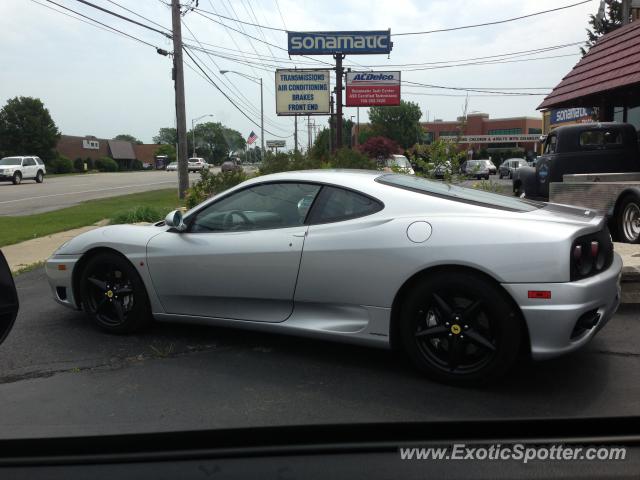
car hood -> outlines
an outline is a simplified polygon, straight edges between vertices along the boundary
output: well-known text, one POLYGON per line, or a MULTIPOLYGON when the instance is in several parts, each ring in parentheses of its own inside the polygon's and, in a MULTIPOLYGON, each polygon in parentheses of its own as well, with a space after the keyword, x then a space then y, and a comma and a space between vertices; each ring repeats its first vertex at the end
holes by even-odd
POLYGON ((99 228, 80 234, 64 244, 53 254, 55 255, 71 255, 82 254, 91 249, 100 247, 113 248, 126 254, 146 251, 146 245, 152 238, 159 234, 168 230, 167 226, 141 225, 113 225, 99 228))

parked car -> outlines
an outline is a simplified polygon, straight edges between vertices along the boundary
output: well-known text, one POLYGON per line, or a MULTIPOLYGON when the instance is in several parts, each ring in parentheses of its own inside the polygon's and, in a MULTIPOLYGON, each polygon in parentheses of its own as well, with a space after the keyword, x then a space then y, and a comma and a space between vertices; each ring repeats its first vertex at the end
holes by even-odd
POLYGON ((5 157, 0 160, 0 181, 12 181, 14 185, 20 184, 25 179, 32 179, 39 183, 43 183, 46 172, 46 168, 44 163, 38 156, 13 156, 11 157, 5 157))
POLYGON ((467 176, 472 178, 481 179, 483 178, 488 180, 490 176, 490 172, 487 163, 483 160, 467 160, 462 167, 462 173, 467 176))
POLYGON ((415 172, 410 162, 406 156, 402 155, 393 154, 388 158, 383 161, 383 167, 386 171, 390 171, 394 170, 399 172, 411 175, 415 175, 415 172))
POLYGON ((178 162, 172 162, 166 167, 166 171, 177 171, 178 167, 178 162))
POLYGON ((0 344, 4 341, 12 328, 16 318, 19 308, 19 303, 16 288, 7 262, 2 252, 0 250, 0 344))
POLYGON ((196 172, 200 171, 204 169, 209 169, 209 165, 205 160, 204 158, 197 157, 193 157, 188 159, 188 171, 191 172, 196 172))
POLYGON ((250 179, 208 200, 183 214, 178 209, 153 226, 113 225, 83 233, 61 246, 45 264, 54 299, 67 307, 84 309, 89 319, 104 330, 116 333, 134 332, 150 325, 151 320, 205 323, 276 332, 405 350, 417 367, 438 380, 460 384, 478 383, 502 375, 515 363, 521 349, 538 359, 551 358, 583 347, 616 311, 620 299, 619 278, 623 262, 613 249, 604 218, 595 212, 511 197, 400 174, 371 171, 319 170, 271 174, 250 179), (221 281, 211 281, 212 271, 221 281))
POLYGON ((445 178, 446 175, 452 173, 452 167, 451 162, 447 161, 436 166, 429 169, 429 174, 435 178, 440 179, 445 178))
POLYGON ((558 127, 548 134, 544 142, 544 153, 539 157, 535 167, 525 167, 518 169, 513 179, 513 191, 516 196, 573 205, 605 212, 609 219, 609 228, 613 237, 618 241, 630 243, 640 243, 640 154, 636 129, 630 124, 611 122, 558 127))
POLYGON ((232 158, 222 163, 221 167, 221 171, 223 172, 236 171, 240 171, 244 170, 238 159, 232 158))
POLYGON ((518 158, 511 158, 502 162, 499 168, 499 178, 501 179, 505 177, 512 179, 515 171, 520 168, 527 165, 526 159, 518 158))
POLYGON ((489 171, 490 175, 495 175, 497 172, 497 168, 491 159, 482 159, 479 161, 484 162, 484 163, 487 167, 489 171))

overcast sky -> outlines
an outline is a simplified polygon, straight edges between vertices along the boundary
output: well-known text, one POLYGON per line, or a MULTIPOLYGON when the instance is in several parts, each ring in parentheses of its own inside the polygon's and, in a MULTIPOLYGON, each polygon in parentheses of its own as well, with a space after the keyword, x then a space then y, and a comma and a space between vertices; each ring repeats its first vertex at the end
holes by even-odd
MULTIPOLYGON (((42 98, 62 133, 110 138, 124 132, 149 143, 160 127, 176 125, 170 57, 159 56, 152 47, 65 16, 30 0, 0 0, 0 103, 18 95, 42 98)), ((575 3, 579 0, 338 0, 200 0, 199 8, 251 22, 256 17, 262 25, 291 30, 354 30, 391 29, 392 34, 452 27, 504 19, 575 3)), ((346 57, 345 64, 376 65, 379 71, 387 65, 445 62, 497 55, 583 41, 589 14, 596 13, 599 2, 595 0, 572 8, 499 25, 424 35, 393 37, 394 47, 388 59, 386 55, 346 57)), ((534 87, 553 88, 580 58, 578 45, 511 59, 516 60, 563 55, 559 58, 485 65, 472 65, 414 71, 402 67, 402 79, 426 84, 468 88, 518 88, 525 92, 534 87)), ((293 119, 275 116, 273 63, 283 67, 293 66, 286 53, 223 27, 191 11, 183 19, 202 45, 253 63, 260 53, 262 65, 248 66, 229 59, 198 53, 203 66, 217 73, 222 68, 264 78, 265 128, 282 137, 293 135, 293 119)), ((193 118, 207 114, 247 136, 253 129, 259 136, 259 129, 243 116, 212 86, 186 67, 185 74, 188 129, 193 118)), ((453 119, 462 113, 466 93, 459 91, 403 86, 402 98, 419 103, 424 117, 453 119)), ((469 111, 487 112, 491 117, 536 116, 542 96, 500 97, 469 93, 469 111)), ((72 0, 54 0, 60 4, 119 29, 153 45, 171 51, 171 41, 159 34, 133 25, 72 0)), ((170 29, 172 13, 162 0, 91 0, 96 4, 148 24, 113 3, 119 4, 170 29)), ((259 123, 259 86, 247 79, 228 73, 218 84, 235 99, 241 94, 242 110, 259 123)), ((222 20, 234 28, 286 49, 286 33, 266 30, 222 20)), ((308 67, 306 58, 290 57, 299 68, 308 67)), ((183 28, 184 43, 197 44, 188 30, 183 28)), ((345 118, 356 114, 356 108, 346 108, 345 118)), ((317 124, 326 124, 327 117, 316 117, 317 124)), ((45 0, 36 0, 55 9, 60 9, 45 0)), ((361 121, 366 121, 366 111, 361 109, 361 121)), ((330 57, 317 56, 318 60, 331 61, 330 57)), ((306 134, 301 134, 301 143, 306 143, 306 134)), ((279 137, 265 133, 267 139, 279 137)))

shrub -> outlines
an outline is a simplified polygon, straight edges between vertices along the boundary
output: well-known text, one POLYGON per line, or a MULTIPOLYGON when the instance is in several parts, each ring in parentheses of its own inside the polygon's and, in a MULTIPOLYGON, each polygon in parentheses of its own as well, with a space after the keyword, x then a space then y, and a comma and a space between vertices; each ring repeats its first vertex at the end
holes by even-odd
POLYGON ((143 165, 141 161, 136 159, 134 159, 132 163, 132 170, 141 170, 143 169, 143 165))
POLYGON ((52 173, 58 174, 65 173, 71 173, 73 170, 73 162, 65 156, 59 155, 48 164, 52 173))
POLYGON ((369 158, 365 155, 356 150, 350 149, 345 147, 336 151, 335 156, 330 161, 330 166, 334 168, 357 169, 377 170, 377 160, 369 158))
POLYGON ((81 158, 76 158, 73 163, 73 167, 74 171, 79 172, 84 172, 84 167, 85 163, 83 159, 81 158))
POLYGON ((222 192, 244 181, 248 178, 244 171, 236 171, 220 172, 216 174, 210 173, 207 169, 201 170, 201 178, 187 191, 186 204, 188 208, 192 208, 215 194, 222 192))
POLYGON ((104 172, 114 172, 118 171, 118 164, 112 159, 108 157, 103 157, 95 161, 95 166, 99 171, 104 172))
POLYGON ((361 152, 365 154, 370 158, 379 159, 377 158, 385 159, 389 158, 393 154, 397 154, 399 151, 399 147, 396 142, 388 138, 382 136, 370 137, 364 144, 363 143, 360 147, 361 152))
POLYGON ((117 212, 110 220, 110 224, 122 224, 131 223, 148 222, 152 223, 160 220, 166 215, 161 211, 151 206, 143 205, 125 211, 117 212))
POLYGON ((280 152, 276 154, 272 154, 272 153, 268 151, 261 165, 259 170, 261 175, 281 172, 285 171, 289 171, 292 169, 291 166, 290 157, 287 153, 280 152))

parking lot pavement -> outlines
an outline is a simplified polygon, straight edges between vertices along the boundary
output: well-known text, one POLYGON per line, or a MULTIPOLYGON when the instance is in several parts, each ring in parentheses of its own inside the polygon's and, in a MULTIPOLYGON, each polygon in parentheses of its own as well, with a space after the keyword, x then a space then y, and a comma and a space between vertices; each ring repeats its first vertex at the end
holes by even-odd
MULTIPOLYGON (((27 215, 55 210, 74 205, 87 200, 123 195, 153 190, 177 187, 177 173, 161 171, 143 171, 139 172, 129 172, 107 173, 45 177, 44 183, 38 185, 35 181, 25 180, 21 185, 14 185, 9 182, 0 182, 0 215, 27 215)), ((196 181, 199 177, 199 173, 190 173, 190 183, 196 181)))
POLYGON ((16 277, 22 308, 12 334, 0 348, 0 437, 63 435, 296 424, 531 417, 621 416, 640 414, 640 310, 636 307, 624 307, 582 352, 538 364, 525 361, 500 384, 478 389, 462 389, 437 384, 421 376, 400 355, 385 351, 282 336, 203 326, 158 324, 146 334, 119 336, 104 334, 85 321, 84 315, 57 305, 51 299, 42 269, 16 277))

